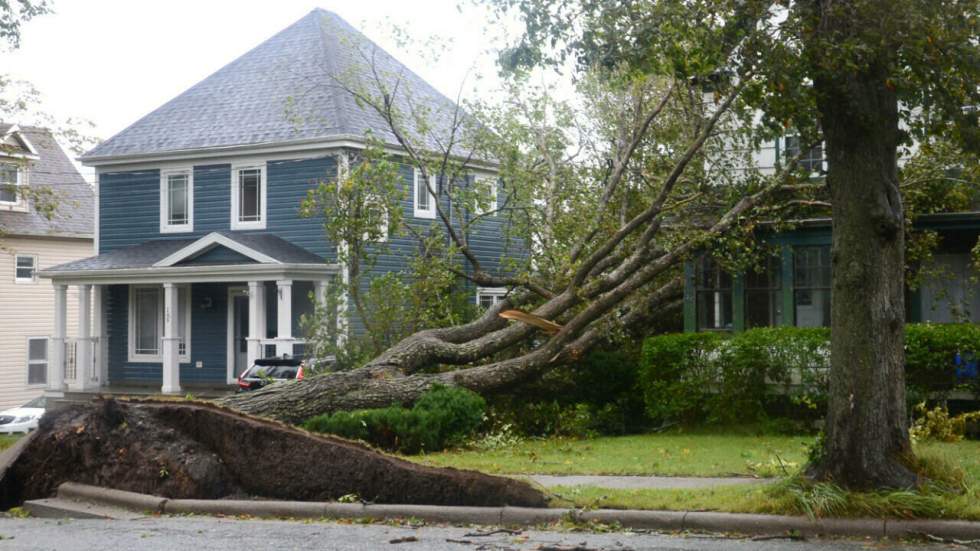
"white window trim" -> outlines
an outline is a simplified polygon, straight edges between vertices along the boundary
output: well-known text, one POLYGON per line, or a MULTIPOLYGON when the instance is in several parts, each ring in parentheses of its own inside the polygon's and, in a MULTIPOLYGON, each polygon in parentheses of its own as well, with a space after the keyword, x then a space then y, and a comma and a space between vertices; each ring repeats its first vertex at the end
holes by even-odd
POLYGON ((490 216, 496 216, 498 205, 498 188, 499 184, 495 176, 483 175, 476 175, 474 178, 474 187, 477 192, 477 202, 474 207, 474 216, 484 216, 491 212, 490 216), (482 191, 485 184, 490 193, 490 199, 487 206, 490 208, 485 209, 481 206, 481 202, 485 199, 483 196, 484 192, 482 191))
POLYGON ((485 296, 493 297, 495 304, 501 301, 508 293, 508 289, 501 287, 477 287, 475 298, 475 304, 480 307, 480 299, 485 296))
POLYGON ((193 232, 194 224, 194 172, 192 167, 188 168, 178 168, 161 170, 160 191, 160 233, 180 233, 193 232), (169 195, 168 183, 169 177, 175 175, 187 175, 187 196, 188 222, 184 224, 169 224, 169 195))
MULTIPOLYGON (((828 169, 826 146, 826 142, 820 142, 822 159, 821 160, 821 169, 816 171, 811 171, 810 177, 818 177, 827 173, 828 169)), ((790 135, 784 136, 780 139, 780 147, 779 151, 788 159, 787 153, 789 149, 787 141, 788 139, 795 138, 798 144, 802 145, 799 135, 790 135)))
MULTIPOLYGON (((135 363, 161 363, 163 359, 162 351, 164 346, 162 340, 164 333, 164 291, 162 285, 129 285, 128 312, 128 361, 135 363), (161 341, 158 345, 159 354, 137 354, 135 350, 135 319, 134 312, 135 306, 134 293, 137 288, 159 289, 158 320, 158 331, 161 341)), ((186 313, 184 333, 186 339, 185 346, 185 353, 178 356, 179 363, 189 363, 191 355, 191 320, 192 316, 191 303, 191 289, 187 286, 178 285, 177 288, 186 288, 184 304, 179 305, 186 313)))
POLYGON ((26 254, 14 253, 14 284, 36 284, 37 280, 39 267, 38 266, 39 262, 38 255, 32 254, 26 254), (32 278, 21 278, 17 277, 18 261, 20 257, 29 257, 33 259, 33 263, 32 278))
POLYGON ((429 183, 428 190, 429 204, 428 208, 420 208, 418 204, 418 199, 420 195, 420 187, 424 186, 424 182, 421 171, 416 167, 414 170, 414 177, 413 194, 412 198, 414 214, 415 218, 435 219, 437 214, 436 203, 436 196, 430 190, 437 190, 437 180, 436 176, 429 176, 429 183))
POLYGON ((25 368, 25 385, 29 388, 35 388, 46 387, 48 380, 47 374, 49 370, 50 356, 50 342, 48 337, 44 336, 28 336, 26 340, 25 357, 26 361, 25 368), (30 368, 32 364, 40 364, 40 361, 32 361, 30 357, 30 345, 32 340, 44 340, 46 344, 46 358, 44 362, 45 368, 45 380, 40 383, 30 383, 30 368))
POLYGON ((267 223, 267 162, 234 164, 231 168, 231 211, 230 215, 231 221, 230 226, 232 230, 266 229, 267 223), (258 169, 260 173, 260 211, 261 221, 239 221, 239 210, 240 184, 239 171, 248 169, 258 169))
MULTIPOLYGON (((362 235, 362 241, 369 243, 385 243, 389 240, 390 226, 390 213, 387 206, 383 205, 383 217, 381 228, 379 229, 380 237, 377 239, 371 239, 370 235, 366 232, 362 235)), ((365 201, 369 201, 373 198, 369 197, 365 201)), ((378 200, 383 204, 384 200, 378 200)))
MULTIPOLYGON (((27 205, 26 199, 17 191, 15 191, 15 201, 6 201, 0 200, 0 209, 10 211, 26 211, 27 205)), ((27 185, 27 176, 25 168, 22 166, 17 166, 16 173, 16 182, 14 182, 16 188, 20 188, 27 185)), ((10 163, 9 161, 5 161, 0 158, 0 162, 10 163)))

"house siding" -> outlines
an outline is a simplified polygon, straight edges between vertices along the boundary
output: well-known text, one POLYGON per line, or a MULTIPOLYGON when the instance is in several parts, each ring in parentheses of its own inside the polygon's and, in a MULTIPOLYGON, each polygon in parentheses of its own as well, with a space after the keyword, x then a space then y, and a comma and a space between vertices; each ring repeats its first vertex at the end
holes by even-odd
MULTIPOLYGON (((20 284, 14 282, 15 254, 37 255, 38 268, 42 270, 56 265, 90 256, 92 252, 92 241, 88 239, 64 239, 5 236, 2 243, 5 250, 0 251, 0 336, 0 410, 20 405, 42 394, 44 385, 27 386, 27 337, 48 337, 53 333, 54 317, 54 290, 51 280, 40 278, 34 283, 20 284)), ((76 286, 69 286, 67 298, 67 337, 77 336, 78 318, 78 295, 76 286)))
MULTIPOLYGON (((204 164, 194 165, 194 232, 160 234, 159 228, 160 200, 160 169, 100 173, 99 219, 100 253, 138 244, 153 239, 183 239, 200 237, 212 232, 231 230, 231 164, 204 164)), ((299 216, 299 207, 308 190, 315 188, 319 181, 336 177, 336 158, 331 155, 312 159, 269 161, 266 165, 267 224, 265 230, 248 230, 243 233, 267 232, 272 233, 331 261, 336 258, 335 247, 325 241, 321 223, 316 219, 304 219, 299 216)))

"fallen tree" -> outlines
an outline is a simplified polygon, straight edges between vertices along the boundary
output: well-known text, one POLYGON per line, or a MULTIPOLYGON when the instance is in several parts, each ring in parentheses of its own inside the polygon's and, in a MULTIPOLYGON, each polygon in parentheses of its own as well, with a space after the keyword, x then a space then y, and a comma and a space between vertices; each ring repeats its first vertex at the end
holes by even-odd
MULTIPOLYGON (((680 265, 706 248, 740 249, 752 241, 752 227, 759 219, 786 216, 813 194, 817 186, 797 183, 797 159, 789 159, 773 174, 762 174, 745 161, 746 150, 774 130, 751 125, 752 115, 742 95, 765 84, 753 75, 753 32, 734 35, 722 25, 712 29, 733 72, 641 75, 604 70, 588 75, 580 88, 586 109, 563 108, 545 96, 513 100, 510 112, 486 111, 480 119, 499 122, 488 131, 466 126, 467 117, 457 109, 448 128, 418 124, 411 97, 400 99, 400 81, 376 71, 370 52, 364 58, 375 77, 369 86, 337 80, 335 86, 384 119, 400 149, 399 160, 416 168, 434 197, 448 196, 449 201, 436 201, 436 217, 451 254, 469 265, 451 270, 477 286, 511 288, 507 298, 470 323, 420 331, 405 337, 359 367, 223 398, 219 403, 243 412, 293 422, 331 411, 411 403, 435 384, 456 385, 484 394, 509 388, 577 357, 619 330, 656 317, 678 306, 683 286, 680 265), (482 265, 469 240, 469 232, 482 218, 499 212, 531 243, 524 268, 492 273, 482 265), (495 209, 486 212, 465 186, 430 186, 430 174, 443 183, 462 181, 474 158, 504 159, 498 170, 509 191, 495 209), (535 324, 507 321, 498 314, 515 308, 561 328, 543 334, 535 324), (419 136, 418 128, 447 130, 449 136, 419 136), (565 133, 566 127, 584 128, 574 140, 565 133), (582 159, 568 156, 575 145, 582 159), (587 112, 594 120, 574 119, 587 112), (432 144, 444 144, 434 153, 432 144)), ((391 171, 381 153, 367 151, 344 181, 323 183, 311 202, 332 209, 323 213, 328 238, 339 243, 349 270, 360 269, 360 257, 370 253, 381 209, 361 205, 338 207, 338 195, 363 188, 375 205, 391 184, 380 182, 391 171)), ((359 286, 355 283, 349 289, 360 312, 359 286)), ((408 224, 401 225, 424 242, 426 237, 408 224)))

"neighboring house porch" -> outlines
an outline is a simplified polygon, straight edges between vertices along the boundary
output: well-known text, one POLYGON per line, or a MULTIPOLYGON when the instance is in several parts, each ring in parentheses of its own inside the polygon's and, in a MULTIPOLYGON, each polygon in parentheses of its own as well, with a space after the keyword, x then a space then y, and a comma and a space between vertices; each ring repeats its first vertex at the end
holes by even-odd
POLYGON ((48 393, 71 391, 92 392, 113 388, 154 387, 165 393, 179 393, 186 384, 216 387, 234 384, 238 375, 258 357, 303 355, 305 344, 300 331, 300 317, 313 313, 315 301, 325 302, 328 283, 338 272, 338 267, 304 249, 268 233, 213 232, 197 239, 154 240, 44 270, 40 276, 51 279, 55 289, 54 313, 55 321, 49 356, 48 393), (67 290, 77 286, 79 306, 77 338, 67 339, 67 290))

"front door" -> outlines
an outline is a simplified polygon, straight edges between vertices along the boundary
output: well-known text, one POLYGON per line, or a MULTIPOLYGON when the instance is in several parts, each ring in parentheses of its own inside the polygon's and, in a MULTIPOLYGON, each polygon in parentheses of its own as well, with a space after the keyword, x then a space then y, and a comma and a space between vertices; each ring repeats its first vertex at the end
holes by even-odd
POLYGON ((229 368, 228 373, 229 383, 233 383, 247 367, 247 342, 249 318, 249 301, 246 288, 233 288, 229 290, 228 327, 229 349, 229 368))

